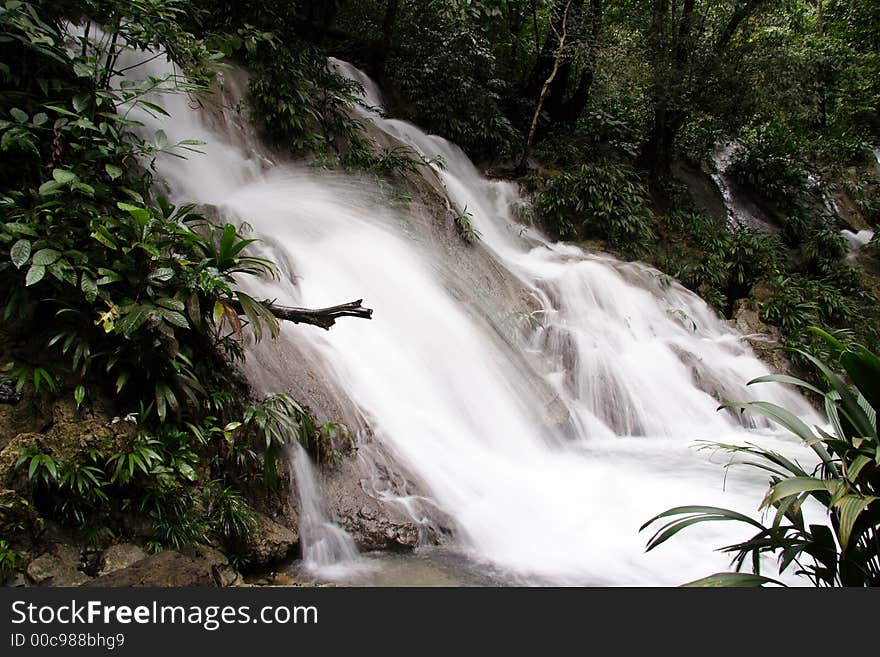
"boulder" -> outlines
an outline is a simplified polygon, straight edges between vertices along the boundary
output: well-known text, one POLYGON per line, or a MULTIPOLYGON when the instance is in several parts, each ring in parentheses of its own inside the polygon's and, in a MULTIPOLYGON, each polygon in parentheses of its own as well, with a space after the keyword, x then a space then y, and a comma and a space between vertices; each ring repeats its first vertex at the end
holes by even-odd
POLYGON ((105 575, 128 567, 139 561, 144 559, 149 555, 140 547, 130 543, 124 543, 111 546, 103 553, 103 566, 100 571, 99 575, 105 575))
POLYGON ((255 528, 250 539, 246 557, 250 564, 256 566, 264 566, 285 560, 299 545, 299 536, 295 531, 276 522, 263 514, 257 513, 255 528))
POLYGON ((78 586, 91 580, 89 576, 80 570, 81 564, 81 551, 77 548, 63 544, 54 544, 44 553, 30 562, 26 570, 27 574, 31 581, 38 585, 43 586, 69 587, 78 586))
POLYGON ((212 563, 207 559, 195 559, 174 551, 167 550, 147 557, 129 566, 91 580, 85 586, 118 588, 123 587, 217 587, 218 583, 212 571, 212 563))

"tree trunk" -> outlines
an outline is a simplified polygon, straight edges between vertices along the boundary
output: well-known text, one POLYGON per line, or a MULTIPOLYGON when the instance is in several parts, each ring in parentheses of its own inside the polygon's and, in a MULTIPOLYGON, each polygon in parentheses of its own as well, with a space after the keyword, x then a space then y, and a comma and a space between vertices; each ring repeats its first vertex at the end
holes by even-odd
POLYGON ((387 0, 386 9, 383 20, 381 37, 373 51, 372 63, 373 73, 378 81, 384 81, 385 66, 391 49, 393 34, 397 19, 400 4, 399 0, 387 0))
POLYGON ((602 25, 603 11, 603 0, 590 0, 590 41, 585 64, 576 88, 572 94, 562 105, 557 117, 560 121, 571 124, 575 123, 582 114, 589 101, 590 93, 595 76, 602 25))
POLYGON ((519 169, 524 170, 527 160, 537 129, 543 104, 558 72, 564 55, 564 51, 567 34, 567 23, 569 11, 573 0, 567 0, 562 17, 560 32, 556 33, 558 38, 558 46, 552 69, 542 88, 538 99, 528 135, 519 165, 519 169))

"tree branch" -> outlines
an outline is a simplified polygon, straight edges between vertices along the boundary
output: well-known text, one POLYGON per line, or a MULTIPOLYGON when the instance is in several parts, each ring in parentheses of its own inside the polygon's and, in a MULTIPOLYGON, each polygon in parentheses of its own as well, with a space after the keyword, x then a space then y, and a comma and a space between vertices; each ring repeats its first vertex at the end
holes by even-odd
MULTIPOLYGON (((264 302, 271 313, 279 319, 294 323, 314 325, 329 330, 335 323, 337 318, 346 316, 367 319, 371 319, 373 310, 362 306, 362 299, 352 302, 322 309, 312 309, 283 306, 268 302, 264 302)), ((237 314, 244 315, 244 309, 237 300, 230 304, 237 314)))

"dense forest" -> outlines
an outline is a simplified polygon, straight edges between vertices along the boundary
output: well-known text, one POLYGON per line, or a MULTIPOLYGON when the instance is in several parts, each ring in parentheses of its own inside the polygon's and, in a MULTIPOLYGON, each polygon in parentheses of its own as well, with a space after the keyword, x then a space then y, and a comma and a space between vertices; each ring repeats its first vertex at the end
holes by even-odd
MULTIPOLYGON (((516 181, 532 200, 522 219, 559 239, 650 265, 694 291, 746 333, 768 333, 791 351, 773 364, 824 390, 823 362, 842 362, 870 404, 875 385, 859 377, 880 347, 880 248, 873 236, 880 219, 880 0, 323 0, 271 1, 175 0, 9 0, 0 5, 0 363, 3 367, 0 449, 0 579, 10 579, 30 562, 54 531, 96 548, 134 536, 150 553, 208 543, 221 549, 236 570, 265 565, 266 517, 283 496, 280 456, 287 442, 298 439, 317 463, 330 463, 350 446, 352 438, 343 423, 317 421, 309 409, 286 393, 255 400, 239 370, 250 342, 273 339, 287 320, 323 327, 370 316, 359 304, 315 311, 279 307, 241 291, 238 277, 277 277, 279 264, 254 251, 256 240, 243 227, 217 219, 209 207, 170 204, 154 162, 161 156, 196 157, 202 146, 194 139, 171 143, 163 131, 146 135, 137 115, 166 115, 155 94, 183 94, 209 108, 223 74, 235 65, 249 72, 250 120, 279 157, 304 160, 321 169, 350 172, 392 187, 426 164, 411 152, 377 147, 350 108, 362 90, 327 64, 329 56, 353 63, 383 87, 386 115, 408 120, 459 145, 490 177, 516 181), (719 200, 718 179, 750 199, 759 222, 739 222, 719 200), (132 55, 169 58, 179 75, 138 79, 132 55)), ((870 482, 858 495, 874 495, 878 462, 856 444, 857 471, 870 482)), ((845 420, 839 432, 857 440, 876 433, 876 417, 845 420)), ((480 241, 463 207, 457 218, 463 243, 480 241)), ((876 572, 860 573, 826 581, 878 584, 876 572)), ((859 401, 835 378, 831 403, 859 401)), ((91 576, 101 565, 84 563, 91 576)))

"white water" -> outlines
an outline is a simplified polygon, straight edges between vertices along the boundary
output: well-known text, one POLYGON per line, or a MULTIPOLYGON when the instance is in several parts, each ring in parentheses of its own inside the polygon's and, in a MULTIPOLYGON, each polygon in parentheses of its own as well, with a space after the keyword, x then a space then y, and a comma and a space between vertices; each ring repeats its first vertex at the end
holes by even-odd
POLYGON ((776 232, 778 229, 768 221, 764 214, 749 198, 747 194, 741 193, 740 188, 729 170, 735 156, 742 146, 737 142, 730 142, 719 145, 712 158, 714 170, 710 175, 722 196, 727 213, 727 223, 730 228, 745 227, 766 232, 776 232))
POLYGON ((874 231, 868 230, 863 230, 856 232, 847 229, 843 229, 841 233, 846 241, 849 249, 849 253, 848 258, 853 259, 858 255, 858 251, 871 242, 874 236, 874 231))
POLYGON ((358 551, 351 537, 335 523, 323 506, 313 468, 309 456, 300 444, 294 440, 290 448, 289 462, 292 466, 290 472, 290 491, 296 491, 299 511, 299 521, 298 528, 302 549, 302 560, 306 571, 332 578, 338 572, 350 572, 352 568, 358 566, 359 558, 358 551))
MULTIPOLYGON (((725 477, 721 459, 691 448, 697 438, 728 442, 759 441, 810 461, 809 453, 792 438, 770 434, 757 423, 715 411, 721 399, 761 398, 780 403, 808 418, 812 412, 799 397, 775 383, 751 391, 742 384, 768 372, 736 334, 697 297, 645 265, 624 263, 550 241, 514 221, 513 207, 522 201, 514 184, 486 180, 458 148, 411 125, 361 110, 378 128, 406 142, 430 160, 440 154, 447 167, 438 172, 455 207, 467 207, 482 238, 472 257, 486 257, 533 296, 541 325, 523 340, 500 333, 481 313, 492 313, 492 295, 478 288, 452 295, 449 282, 461 280, 455 265, 421 233, 427 220, 394 209, 363 180, 340 175, 321 175, 297 165, 278 165, 261 172, 259 147, 238 133, 214 131, 182 98, 162 99, 175 119, 163 126, 172 141, 197 136, 208 142, 206 157, 191 156, 185 165, 162 157, 158 166, 177 198, 215 204, 252 224, 257 234, 271 238, 275 256, 291 262, 295 278, 253 286, 255 292, 293 305, 324 306, 362 297, 375 311, 373 321, 342 320, 329 334, 312 327, 284 327, 285 338, 309 354, 319 376, 338 383, 367 419, 377 439, 455 522, 455 542, 475 560, 488 562, 519 583, 604 584, 676 584, 727 568, 728 559, 710 550, 746 536, 747 529, 721 523, 687 532, 649 555, 638 527, 651 516, 677 504, 719 504, 754 514, 767 480, 757 469, 735 468, 725 477), (535 394, 536 385, 555 389, 569 421, 550 425, 535 394)), ((349 550, 318 550, 321 537, 304 534, 307 561, 323 566, 334 556, 349 561, 349 550)), ((316 499, 305 459, 295 459, 300 500, 316 499)), ((379 104, 381 94, 364 77, 370 106, 379 104)), ((306 515, 327 520, 317 509, 306 515)))

